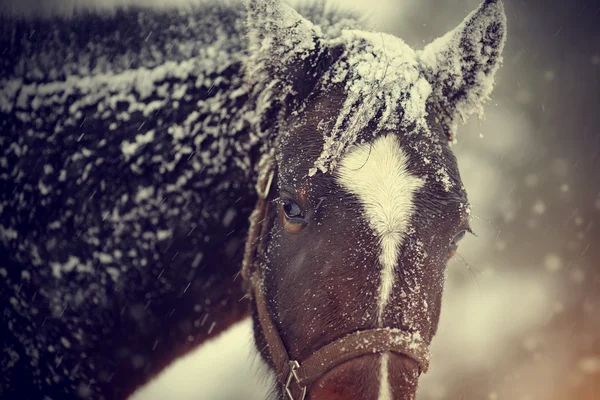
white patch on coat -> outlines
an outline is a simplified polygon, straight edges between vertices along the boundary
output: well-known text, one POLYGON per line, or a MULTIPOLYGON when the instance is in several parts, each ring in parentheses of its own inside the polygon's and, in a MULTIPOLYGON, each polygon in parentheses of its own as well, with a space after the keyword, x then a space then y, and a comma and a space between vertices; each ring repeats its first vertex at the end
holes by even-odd
POLYGON ((379 259, 382 266, 378 302, 378 324, 382 325, 383 313, 391 295, 400 248, 403 241, 414 210, 413 196, 424 184, 424 180, 414 176, 408 171, 408 156, 403 152, 395 135, 389 134, 378 138, 371 145, 363 144, 351 148, 343 158, 339 166, 337 179, 341 186, 359 198, 363 206, 366 218, 380 241, 381 251, 379 259))
POLYGON ((272 399, 272 389, 277 387, 277 379, 274 373, 261 356, 253 340, 254 334, 252 319, 246 318, 215 337, 203 343, 184 355, 176 359, 155 377, 137 390, 134 394, 130 396, 128 400, 187 399, 247 399, 258 400, 272 399), (223 377, 235 376, 235 379, 228 381, 226 385, 222 385, 223 377))
POLYGON ((381 365, 380 372, 380 384, 379 389, 378 400, 392 400, 392 393, 391 388, 389 382, 389 372, 388 368, 389 358, 389 352, 384 352, 381 356, 380 361, 381 365))

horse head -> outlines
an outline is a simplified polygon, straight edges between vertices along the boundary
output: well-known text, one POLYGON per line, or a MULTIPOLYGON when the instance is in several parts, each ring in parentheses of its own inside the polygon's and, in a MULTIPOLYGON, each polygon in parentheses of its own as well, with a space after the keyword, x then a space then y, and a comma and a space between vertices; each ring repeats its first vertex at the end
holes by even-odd
POLYGON ((252 218, 243 271, 253 301, 256 345, 279 379, 281 396, 294 399, 414 399, 420 373, 427 370, 430 344, 438 326, 446 265, 469 226, 469 204, 451 148, 457 122, 475 112, 481 113, 483 103, 489 98, 505 41, 506 23, 501 1, 486 0, 455 29, 416 52, 395 36, 358 30, 350 26, 318 26, 277 0, 248 1, 249 58, 246 64, 246 76, 256 92, 257 104, 278 121, 269 127, 273 132, 260 165, 257 187, 259 200, 252 218))

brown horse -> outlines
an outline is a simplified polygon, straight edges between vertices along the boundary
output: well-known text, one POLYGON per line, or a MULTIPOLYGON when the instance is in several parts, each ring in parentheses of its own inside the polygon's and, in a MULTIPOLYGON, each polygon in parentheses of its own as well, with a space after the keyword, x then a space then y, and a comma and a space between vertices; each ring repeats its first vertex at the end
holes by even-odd
POLYGON ((181 353, 225 329, 252 310, 257 348, 280 382, 275 391, 280 397, 294 399, 414 399, 420 373, 428 370, 428 348, 438 325, 446 262, 469 227, 469 205, 450 146, 458 120, 480 111, 491 92, 505 38, 505 17, 500 0, 486 1, 455 29, 418 52, 391 35, 363 31, 357 18, 312 7, 300 14, 276 0, 247 1, 246 8, 205 5, 187 12, 127 10, 111 15, 83 15, 35 20, 4 17, 0 45, 8 50, 0 69, 1 185, 6 188, 0 196, 0 299, 4 302, 0 394, 12 398, 124 398, 181 353))
POLYGON ((257 81, 265 85, 280 84, 268 95, 293 96, 295 101, 304 89, 307 99, 300 109, 287 113, 281 124, 285 132, 276 144, 274 154, 266 156, 259 201, 250 232, 257 245, 248 244, 244 271, 254 299, 255 337, 259 348, 274 370, 288 398, 335 399, 414 399, 419 374, 428 368, 428 347, 435 333, 440 313, 445 264, 469 226, 469 208, 454 157, 446 143, 453 138, 454 120, 475 111, 488 96, 504 42, 505 21, 501 2, 487 1, 456 29, 416 53, 392 36, 349 30, 330 40, 318 28, 283 6, 266 1, 250 8, 251 36, 257 81), (315 73, 315 65, 326 71, 315 73))

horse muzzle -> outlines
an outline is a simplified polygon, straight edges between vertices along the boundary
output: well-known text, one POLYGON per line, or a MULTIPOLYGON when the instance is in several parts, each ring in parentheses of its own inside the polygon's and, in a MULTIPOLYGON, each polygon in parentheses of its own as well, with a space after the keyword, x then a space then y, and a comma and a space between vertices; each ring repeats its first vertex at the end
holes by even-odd
POLYGON ((312 384, 306 395, 306 399, 313 400, 377 400, 381 399, 390 400, 406 400, 415 398, 420 371, 419 364, 413 359, 402 354, 391 352, 364 355, 345 362, 330 370, 312 384))

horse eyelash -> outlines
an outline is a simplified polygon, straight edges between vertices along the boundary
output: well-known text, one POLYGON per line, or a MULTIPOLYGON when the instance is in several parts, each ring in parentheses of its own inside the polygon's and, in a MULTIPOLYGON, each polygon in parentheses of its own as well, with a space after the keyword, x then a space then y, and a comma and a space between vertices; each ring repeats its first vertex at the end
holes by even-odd
POLYGON ((373 142, 372 142, 370 143, 369 144, 369 151, 367 155, 367 157, 365 161, 361 166, 354 170, 352 171, 358 171, 362 169, 367 163, 370 157, 372 150, 373 142))
POLYGON ((318 210, 318 209, 326 198, 326 196, 322 196, 317 199, 318 201, 317 205, 315 207, 315 211, 318 210))

